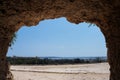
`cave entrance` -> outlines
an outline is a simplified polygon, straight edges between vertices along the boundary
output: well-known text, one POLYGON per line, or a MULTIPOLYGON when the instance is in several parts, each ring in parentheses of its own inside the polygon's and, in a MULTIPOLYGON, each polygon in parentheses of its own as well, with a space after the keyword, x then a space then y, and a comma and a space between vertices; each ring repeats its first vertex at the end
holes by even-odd
POLYGON ((17 39, 15 43, 12 47, 14 49, 9 49, 8 56, 17 56, 32 57, 36 57, 34 56, 41 57, 78 57, 106 57, 106 51, 107 51, 104 37, 100 30, 96 25, 88 23, 82 23, 77 25, 75 24, 70 23, 64 18, 61 18, 53 20, 49 20, 41 21, 38 25, 34 27, 34 26, 30 28, 25 26, 18 31, 17 35, 18 35, 17 39))
POLYGON ((24 26, 17 32, 17 36, 18 36, 14 45, 12 46, 13 50, 11 49, 9 49, 9 51, 7 55, 25 56, 57 56, 58 54, 58 57, 77 57, 81 56, 84 57, 88 56, 92 57, 97 56, 106 56, 107 50, 105 40, 103 35, 99 28, 96 25, 88 23, 82 23, 77 25, 75 24, 70 23, 64 18, 57 18, 59 19, 52 20, 48 20, 42 21, 36 26, 31 27, 31 28, 24 26), (64 55, 62 54, 60 53, 64 53, 64 55))

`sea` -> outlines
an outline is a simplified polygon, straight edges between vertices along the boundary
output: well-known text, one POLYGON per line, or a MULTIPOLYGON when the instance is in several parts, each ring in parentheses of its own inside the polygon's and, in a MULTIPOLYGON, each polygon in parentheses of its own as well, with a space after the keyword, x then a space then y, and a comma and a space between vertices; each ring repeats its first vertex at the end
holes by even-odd
POLYGON ((107 57, 105 56, 98 56, 96 57, 38 57, 41 59, 51 59, 55 60, 64 59, 80 59, 87 60, 92 59, 90 60, 94 59, 97 59, 98 58, 102 60, 107 60, 107 57))

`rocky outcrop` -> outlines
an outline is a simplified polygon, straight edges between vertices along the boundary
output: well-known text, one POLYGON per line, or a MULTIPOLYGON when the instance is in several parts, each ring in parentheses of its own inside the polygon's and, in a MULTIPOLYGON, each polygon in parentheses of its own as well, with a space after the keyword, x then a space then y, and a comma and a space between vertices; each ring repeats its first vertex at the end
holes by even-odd
POLYGON ((120 75, 120 37, 119 33, 120 29, 120 14, 119 16, 120 10, 120 0, 0 0, 0 80, 7 80, 7 72, 10 70, 6 69, 6 55, 9 44, 15 31, 19 30, 23 25, 30 26, 37 25, 39 21, 47 19, 52 19, 62 17, 66 17, 68 21, 72 22, 77 24, 81 22, 86 22, 93 23, 100 27, 100 28, 104 35, 106 40, 106 44, 108 49, 108 59, 110 66, 110 72, 111 72, 110 76, 110 80, 119 80, 120 78, 119 73, 120 75))

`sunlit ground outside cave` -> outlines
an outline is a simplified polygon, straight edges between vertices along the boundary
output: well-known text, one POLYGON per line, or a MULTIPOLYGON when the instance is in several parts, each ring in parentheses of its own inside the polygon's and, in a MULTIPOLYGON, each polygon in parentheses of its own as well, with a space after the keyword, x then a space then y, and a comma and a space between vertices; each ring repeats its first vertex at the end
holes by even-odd
POLYGON ((83 22, 84 23, 77 24, 71 23, 66 20, 66 18, 62 18, 45 20, 40 22, 39 23, 38 25, 29 27, 25 26, 24 26, 17 32, 16 33, 16 37, 14 41, 14 43, 9 49, 7 56, 7 58, 11 65, 11 71, 14 76, 14 80, 109 80, 109 65, 108 65, 106 56, 107 54, 107 50, 104 36, 100 30, 95 24, 83 22))

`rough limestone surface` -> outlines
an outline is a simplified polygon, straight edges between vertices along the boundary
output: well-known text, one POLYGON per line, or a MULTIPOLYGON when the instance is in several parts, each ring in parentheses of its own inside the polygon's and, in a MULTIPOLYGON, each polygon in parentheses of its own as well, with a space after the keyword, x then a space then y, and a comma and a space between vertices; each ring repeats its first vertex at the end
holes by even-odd
MULTIPOLYGON (((96 24, 100 28, 104 35, 106 40, 106 45, 108 49, 108 53, 107 51, 108 57, 108 61, 110 65, 110 80, 120 80, 120 36, 119 32, 120 30, 120 0, 0 0, 0 80, 8 80, 7 78, 9 72, 9 68, 7 68, 6 54, 8 49, 9 44, 13 36, 14 32, 20 29, 23 25, 30 26, 37 25, 39 21, 41 21, 47 19, 52 19, 62 17, 66 17, 69 22, 75 23, 77 24, 83 22, 87 22, 96 24)), ((11 79, 13 78, 9 79, 9 80, 13 80, 11 79)))

